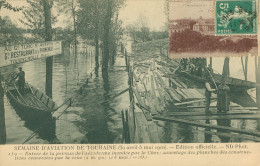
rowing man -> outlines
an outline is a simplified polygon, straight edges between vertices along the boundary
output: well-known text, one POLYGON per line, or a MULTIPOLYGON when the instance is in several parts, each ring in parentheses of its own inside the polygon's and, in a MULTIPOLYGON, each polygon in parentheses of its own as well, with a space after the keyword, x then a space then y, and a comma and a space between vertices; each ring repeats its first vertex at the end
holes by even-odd
POLYGON ((22 67, 19 67, 19 71, 14 79, 16 79, 18 76, 18 80, 19 92, 22 94, 24 94, 25 78, 25 73, 22 69, 22 67))

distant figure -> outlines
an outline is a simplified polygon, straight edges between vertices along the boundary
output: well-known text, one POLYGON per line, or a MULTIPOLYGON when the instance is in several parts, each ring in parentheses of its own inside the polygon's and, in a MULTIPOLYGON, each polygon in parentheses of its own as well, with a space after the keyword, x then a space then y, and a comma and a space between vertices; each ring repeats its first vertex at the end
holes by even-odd
POLYGON ((192 63, 190 63, 189 66, 191 74, 195 75, 193 74, 195 74, 196 66, 192 63))
POLYGON ((210 64, 209 64, 207 68, 207 70, 211 73, 213 73, 213 70, 210 64))
POLYGON ((25 73, 22 69, 22 67, 19 67, 19 74, 18 72, 15 78, 14 78, 15 80, 18 76, 18 81, 19 91, 23 96, 24 92, 25 80, 25 73))
POLYGON ((197 76, 202 77, 202 71, 203 73, 202 68, 201 64, 199 64, 197 72, 197 76))
POLYGON ((225 78, 222 78, 221 83, 218 87, 217 100, 217 106, 218 112, 225 112, 225 114, 228 110, 229 112, 229 107, 230 103, 228 95, 228 93, 230 90, 230 88, 226 85, 225 80, 225 78))
POLYGON ((212 88, 214 85, 213 86, 213 81, 211 79, 209 75, 207 77, 207 82, 205 84, 205 93, 206 103, 205 112, 206 114, 210 114, 211 112, 209 110, 211 100, 211 96, 212 92, 214 92, 217 90, 212 88))

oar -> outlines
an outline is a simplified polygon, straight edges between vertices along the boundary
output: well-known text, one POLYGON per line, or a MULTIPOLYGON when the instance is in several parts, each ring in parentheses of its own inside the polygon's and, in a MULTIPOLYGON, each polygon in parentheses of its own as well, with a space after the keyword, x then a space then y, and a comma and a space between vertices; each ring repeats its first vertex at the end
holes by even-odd
POLYGON ((209 74, 216 88, 217 91, 218 89, 218 88, 214 79, 212 75, 211 76, 211 72, 206 68, 208 67, 205 67, 209 74))

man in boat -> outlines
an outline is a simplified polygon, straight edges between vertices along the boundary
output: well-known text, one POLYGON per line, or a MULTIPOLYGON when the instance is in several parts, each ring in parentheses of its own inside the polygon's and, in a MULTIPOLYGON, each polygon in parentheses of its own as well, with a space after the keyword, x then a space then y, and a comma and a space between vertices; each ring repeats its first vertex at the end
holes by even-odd
POLYGON ((225 114, 228 110, 229 112, 230 99, 229 101, 228 93, 230 90, 230 88, 226 85, 225 78, 224 76, 221 81, 221 83, 218 87, 217 100, 217 106, 218 112, 225 112, 225 114))
POLYGON ((205 84, 205 94, 206 102, 205 113, 207 114, 211 114, 211 112, 209 110, 210 105, 211 101, 211 98, 212 92, 216 92, 218 90, 213 88, 214 86, 213 80, 212 79, 210 75, 208 73, 207 78, 207 82, 205 84))
POLYGON ((25 73, 22 69, 22 67, 19 67, 19 71, 14 79, 16 79, 18 76, 18 84, 19 92, 22 94, 24 94, 24 90, 25 80, 25 73))

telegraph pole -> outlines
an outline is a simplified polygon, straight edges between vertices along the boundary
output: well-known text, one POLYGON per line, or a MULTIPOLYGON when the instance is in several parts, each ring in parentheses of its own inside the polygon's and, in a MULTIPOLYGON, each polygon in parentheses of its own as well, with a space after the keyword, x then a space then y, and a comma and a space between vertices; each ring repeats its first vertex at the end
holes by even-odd
POLYGON ((230 60, 227 56, 224 61, 223 69, 222 74, 222 76, 227 77, 231 76, 230 75, 229 64, 229 60, 230 60))
MULTIPOLYGON (((43 0, 44 11, 45 21, 45 41, 51 41, 52 39, 52 34, 51 17, 51 6, 49 0, 43 0)), ((46 83, 45 87, 46 95, 52 98, 52 79, 53 57, 51 56, 46 58, 46 83)))

